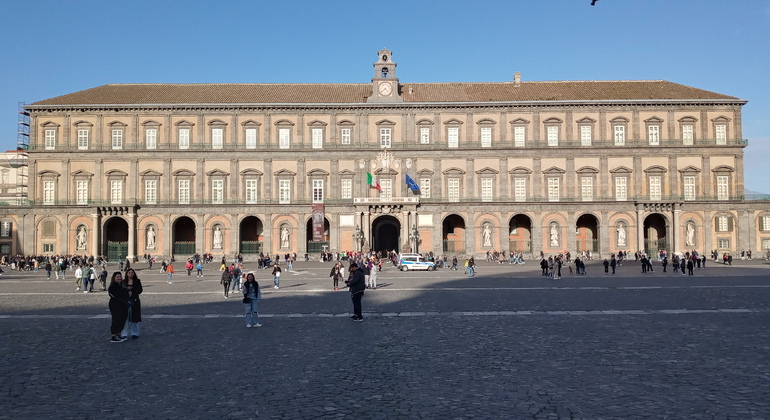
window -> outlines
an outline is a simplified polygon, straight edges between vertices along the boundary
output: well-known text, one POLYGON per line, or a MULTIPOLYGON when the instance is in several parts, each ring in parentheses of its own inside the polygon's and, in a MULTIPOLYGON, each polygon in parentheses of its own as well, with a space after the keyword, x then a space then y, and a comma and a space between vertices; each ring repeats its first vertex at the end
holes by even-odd
POLYGON ((696 200, 696 186, 695 184, 696 180, 696 176, 683 176, 683 190, 684 200, 696 200))
POLYGON ((281 128, 277 131, 279 131, 279 148, 282 149, 289 149, 290 147, 291 135, 291 129, 287 128, 281 128))
POLYGON ((649 145, 659 145, 660 143, 660 126, 656 125, 649 125, 648 128, 648 135, 649 145))
POLYGON ((256 149, 257 145, 257 129, 255 128, 249 128, 245 129, 245 139, 246 149, 256 149))
POLYGON ((178 182, 178 204, 190 204, 190 179, 180 179, 178 182))
POLYGON ((661 181, 661 176, 649 176, 649 200, 662 200, 661 181))
POLYGON ((693 145, 694 140, 694 136, 693 125, 689 124, 682 125, 683 145, 693 145))
POLYGON ((212 204, 224 204, 224 180, 220 179, 211 179, 212 193, 211 197, 212 201, 212 204))
POLYGON ((717 231, 720 232, 725 232, 729 231, 729 221, 730 219, 726 216, 718 216, 717 219, 717 231))
POLYGON ((431 179, 429 178, 420 178, 420 194, 422 198, 431 198, 431 179))
POLYGON ((110 183, 110 198, 111 204, 122 204, 123 200, 123 180, 111 180, 110 183))
POLYGON ((147 150, 155 150, 157 147, 157 128, 145 129, 145 144, 147 150))
POLYGON ((615 146, 624 146, 625 144, 625 126, 621 125, 615 125, 614 128, 614 142, 615 146))
POLYGON ((392 179, 381 179, 379 180, 381 188, 380 197, 383 200, 388 201, 392 200, 393 194, 392 183, 392 179))
POLYGON ((548 126, 547 129, 547 142, 548 146, 558 146, 559 127, 555 126, 548 126))
POLYGON ((89 136, 89 130, 87 129, 78 129, 77 132, 77 138, 78 150, 87 150, 88 148, 89 136))
POLYGON ((762 239, 762 249, 769 250, 770 250, 770 239, 762 239))
POLYGON ((726 137, 727 139, 726 130, 727 126, 723 124, 717 124, 715 126, 716 144, 719 145, 726 145, 726 137))
POLYGON ((627 201, 627 177, 615 177, 615 197, 616 201, 627 201))
POLYGON ((592 136, 592 127, 589 125, 580 125, 581 146, 591 146, 592 136))
POLYGON ((183 129, 179 129, 178 133, 179 139, 178 137, 179 149, 184 150, 185 150, 189 149, 190 143, 190 129, 188 128, 181 128, 183 129))
POLYGON ((351 199, 352 197, 352 179, 348 178, 341 180, 341 198, 344 199, 351 199))
POLYGON ((53 150, 55 149, 56 141, 56 130, 54 129, 46 129, 45 132, 45 144, 44 146, 45 150, 53 150))
POLYGON ((352 129, 350 128, 342 128, 340 133, 341 139, 341 144, 346 145, 352 144, 351 143, 351 139, 352 129))
POLYGON ((459 145, 459 127, 449 127, 447 130, 447 135, 448 147, 453 148, 457 148, 459 145))
POLYGON ((491 147, 492 135, 492 128, 490 127, 481 127, 480 133, 481 143, 481 147, 491 147))
POLYGON ((481 178, 481 195, 482 201, 493 201, 493 178, 481 178))
POLYGON ((212 138, 212 149, 218 150, 223 148, 224 128, 212 128, 211 132, 212 138))
POLYGON ((122 149, 123 145, 123 129, 112 129, 111 131, 112 149, 117 150, 118 150, 122 149))
POLYGON ((720 175, 716 177, 717 183, 717 200, 729 200, 729 176, 720 175))
POLYGON ((88 180, 77 180, 76 183, 76 205, 83 205, 88 204, 88 180))
POLYGON ((3 170, 2 173, 2 178, 1 182, 4 186, 5 185, 9 184, 10 181, 8 180, 10 179, 9 172, 8 170, 3 170))
POLYGON ((43 181, 43 204, 47 205, 51 205, 55 204, 55 191, 56 181, 43 181))
POLYGON ((257 179, 245 179, 245 184, 246 204, 253 204, 257 203, 257 179))
POLYGON ((420 144, 429 144, 430 142, 430 128, 428 127, 421 127, 420 130, 420 144))
POLYGON ((322 203, 324 199, 324 180, 314 179, 312 182, 312 201, 315 203, 322 203))
POLYGON ((449 201, 455 201, 455 202, 460 200, 460 178, 447 178, 447 194, 449 201))
POLYGON ((522 126, 515 126, 514 129, 514 147, 524 147, 525 145, 525 139, 526 127, 522 126))
POLYGON ((279 180, 279 204, 289 204, 290 202, 291 185, 291 181, 287 179, 279 180))
POLYGON ((380 128, 379 131, 379 138, 380 146, 383 148, 390 148, 392 145, 392 139, 391 137, 392 133, 392 129, 390 128, 380 128))
POLYGON ((766 215, 760 218, 760 230, 763 231, 770 231, 770 216, 766 215))
POLYGON ((311 131, 312 144, 312 148, 315 149, 322 149, 323 147, 323 129, 321 128, 313 128, 311 131))
POLYGON ((721 249, 726 250, 730 248, 729 239, 725 239, 722 238, 718 239, 718 248, 721 249))
POLYGON ((145 204, 157 204, 157 180, 145 180, 145 204))
POLYGON ((582 201, 593 201, 593 177, 581 177, 581 197, 582 201))
POLYGON ((560 182, 559 178, 555 178, 551 177, 553 178, 548 178, 548 201, 559 201, 560 195, 559 186, 560 182))
POLYGON ((11 229, 12 223, 9 221, 3 221, 0 225, 0 237, 6 237, 6 238, 11 236, 11 229))
POLYGON ((54 244, 50 243, 44 243, 43 246, 43 252, 46 253, 54 253, 54 244))
POLYGON ((526 201, 527 197, 526 192, 526 178, 514 178, 514 197, 516 202, 522 202, 526 201))
POLYGON ((12 249, 10 244, 0 244, 0 254, 10 254, 12 249))

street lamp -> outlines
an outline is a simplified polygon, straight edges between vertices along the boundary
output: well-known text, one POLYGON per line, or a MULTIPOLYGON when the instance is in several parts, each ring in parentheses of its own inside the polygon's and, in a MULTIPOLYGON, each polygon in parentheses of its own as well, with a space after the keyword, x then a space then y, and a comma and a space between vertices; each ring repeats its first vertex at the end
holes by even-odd
POLYGON ((363 234, 359 225, 356 225, 356 228, 354 233, 353 234, 353 238, 355 246, 355 250, 356 252, 360 252, 360 248, 363 237, 363 234))
POLYGON ((414 245, 413 250, 414 253, 418 253, 418 245, 420 241, 420 234, 416 226, 417 225, 413 225, 409 238, 413 241, 414 245))

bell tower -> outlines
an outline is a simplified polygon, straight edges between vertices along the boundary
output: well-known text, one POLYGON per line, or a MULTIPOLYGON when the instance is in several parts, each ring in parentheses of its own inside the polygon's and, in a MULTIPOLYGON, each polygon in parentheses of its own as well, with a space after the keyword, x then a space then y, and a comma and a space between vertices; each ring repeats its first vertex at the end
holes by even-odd
POLYGON ((378 52, 378 61, 374 63, 374 76, 372 79, 372 86, 373 90, 372 95, 368 98, 368 102, 386 103, 389 102, 403 102, 403 98, 400 96, 400 92, 398 80, 396 76, 396 63, 392 61, 392 52, 386 49, 383 49, 378 52))

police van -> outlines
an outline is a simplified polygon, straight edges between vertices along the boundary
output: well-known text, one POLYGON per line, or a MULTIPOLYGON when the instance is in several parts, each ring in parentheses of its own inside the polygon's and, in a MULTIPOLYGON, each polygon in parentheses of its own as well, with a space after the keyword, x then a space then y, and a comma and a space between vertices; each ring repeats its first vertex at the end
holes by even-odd
POLYGON ((436 269, 435 264, 426 260, 426 258, 418 254, 409 254, 405 253, 400 255, 399 263, 398 267, 401 271, 416 270, 425 270, 432 271, 436 269))

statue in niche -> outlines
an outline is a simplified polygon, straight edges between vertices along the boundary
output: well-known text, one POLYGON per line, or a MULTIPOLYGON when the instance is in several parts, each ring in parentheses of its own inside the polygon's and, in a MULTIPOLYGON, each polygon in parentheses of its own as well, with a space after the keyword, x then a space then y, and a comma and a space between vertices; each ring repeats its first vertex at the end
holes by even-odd
POLYGON ((155 249, 156 243, 156 234, 154 226, 149 226, 146 233, 146 241, 147 245, 146 248, 149 249, 155 249))
POLYGON ((485 224, 482 232, 483 238, 483 246, 487 247, 491 247, 492 245, 492 231, 489 224, 485 224))
POLYGON ((281 248, 285 249, 289 248, 290 240, 290 234, 289 230, 285 225, 281 230, 280 234, 281 244, 281 248))
POLYGON ((685 242, 686 246, 690 247, 694 247, 695 245, 695 224, 691 221, 687 223, 686 228, 685 234, 686 234, 685 238, 685 242))
POLYGON ((551 247, 559 247, 559 240, 558 225, 555 223, 550 225, 550 243, 551 247))
POLYGON ((617 245, 620 246, 626 246, 626 238, 627 234, 626 232, 625 225, 621 224, 617 226, 617 245))
POLYGON ((217 226, 214 231, 213 236, 213 248, 216 249, 222 249, 223 235, 223 234, 219 226, 217 226))
POLYGON ((86 248, 87 238, 87 234, 85 226, 80 226, 77 231, 76 238, 76 249, 81 250, 85 250, 86 248))

